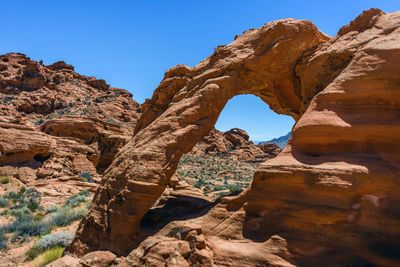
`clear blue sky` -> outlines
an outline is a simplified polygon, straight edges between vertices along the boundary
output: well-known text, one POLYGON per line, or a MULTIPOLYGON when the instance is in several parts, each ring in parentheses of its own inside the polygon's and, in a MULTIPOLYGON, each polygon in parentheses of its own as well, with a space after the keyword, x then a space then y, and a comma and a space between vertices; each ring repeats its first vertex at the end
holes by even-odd
MULTIPOLYGON (((283 18, 307 19, 312 21, 326 34, 335 35, 339 28, 355 18, 362 10, 377 6, 386 12, 400 10, 400 0, 362 1, 263 1, 215 0, 211 1, 179 0, 140 1, 62 0, 1 0, 1 16, 2 26, 0 42, 0 53, 21 52, 36 60, 43 59, 45 64, 50 64, 58 60, 63 60, 75 66, 76 71, 82 74, 105 79, 111 85, 129 90, 140 104, 146 98, 150 98, 154 89, 161 80, 166 69, 182 63, 192 67, 212 53, 216 46, 232 42, 234 36, 250 28, 260 27, 267 22, 283 18)), ((286 134, 292 128, 293 120, 276 114, 255 97, 247 96, 233 98, 224 110, 216 126, 219 130, 226 130, 236 126, 248 131, 253 140, 263 140, 286 134)))

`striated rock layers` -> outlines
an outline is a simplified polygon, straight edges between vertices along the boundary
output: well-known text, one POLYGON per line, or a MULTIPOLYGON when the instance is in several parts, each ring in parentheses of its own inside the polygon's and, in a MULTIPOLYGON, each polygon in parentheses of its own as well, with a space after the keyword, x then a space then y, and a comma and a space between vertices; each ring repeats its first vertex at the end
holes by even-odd
POLYGON ((123 126, 130 135, 140 112, 140 105, 132 99, 132 95, 125 90, 111 87, 103 80, 85 76, 74 72, 74 67, 62 61, 47 66, 32 60, 24 55, 17 53, 11 53, 0 56, 0 117, 25 117, 37 127, 45 121, 66 115, 82 117, 92 117, 123 126))
POLYGON ((74 67, 61 61, 46 66, 18 53, 11 53, 0 56, 0 176, 15 177, 25 185, 33 186, 49 195, 57 195, 65 197, 84 188, 95 190, 97 185, 89 183, 84 183, 79 175, 83 172, 92 173, 96 181, 100 179, 102 173, 111 163, 118 150, 126 144, 133 133, 134 127, 141 111, 139 104, 132 99, 132 95, 123 89, 113 88, 106 84, 104 80, 98 80, 93 77, 87 77, 74 72, 74 67), (77 189, 71 191, 70 186, 77 189))
POLYGON ((309 21, 288 19, 271 22, 258 29, 249 30, 228 45, 218 47, 212 55, 192 68, 181 65, 169 69, 150 100, 145 103, 133 137, 119 152, 108 169, 95 196, 89 213, 83 220, 72 243, 66 250, 78 256, 94 250, 109 250, 120 255, 129 255, 125 260, 138 265, 168 263, 184 266, 190 264, 248 266, 264 265, 281 266, 350 266, 367 265, 396 266, 400 265, 400 179, 400 82, 400 13, 385 14, 376 8, 364 12, 332 38, 323 34, 309 21), (251 186, 237 197, 229 197, 197 218, 168 224, 159 233, 140 244, 141 219, 164 190, 175 170, 182 154, 189 152, 200 139, 211 131, 220 113, 229 99, 236 95, 250 93, 258 96, 278 113, 292 116, 296 121, 289 143, 277 157, 260 164, 251 186))

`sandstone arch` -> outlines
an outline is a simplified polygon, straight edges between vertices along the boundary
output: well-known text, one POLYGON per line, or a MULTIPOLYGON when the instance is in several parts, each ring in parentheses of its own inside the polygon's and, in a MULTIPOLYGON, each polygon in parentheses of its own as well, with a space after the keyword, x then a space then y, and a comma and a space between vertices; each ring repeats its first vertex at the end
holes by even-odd
POLYGON ((118 154, 109 168, 94 198, 91 210, 81 223, 74 240, 67 250, 78 255, 94 250, 107 249, 124 256, 135 247, 140 233, 139 221, 164 189, 175 170, 180 157, 187 152, 205 135, 211 130, 227 101, 235 95, 250 93, 258 96, 277 113, 291 115, 296 121, 291 142, 278 157, 259 166, 251 187, 237 198, 227 201, 229 209, 239 208, 245 203, 246 217, 243 228, 244 237, 263 240, 274 233, 282 232, 288 240, 298 238, 293 244, 294 260, 298 257, 323 255, 322 251, 311 252, 305 244, 339 249, 338 238, 347 242, 343 249, 351 248, 351 252, 376 263, 393 264, 392 260, 369 245, 381 242, 387 246, 400 247, 389 236, 400 236, 400 219, 392 218, 400 199, 391 189, 399 186, 398 178, 400 142, 394 143, 400 132, 398 127, 400 104, 399 91, 395 81, 400 63, 393 59, 400 56, 399 13, 385 14, 380 10, 372 9, 364 13, 331 39, 319 31, 311 22, 288 19, 268 23, 259 29, 249 30, 229 45, 216 48, 214 54, 193 68, 180 65, 168 70, 152 98, 143 105, 143 113, 136 126, 134 137, 118 154), (384 237, 369 236, 365 233, 384 233, 384 237), (371 214, 377 219, 368 219, 371 214), (386 229, 379 229, 383 223, 386 229))

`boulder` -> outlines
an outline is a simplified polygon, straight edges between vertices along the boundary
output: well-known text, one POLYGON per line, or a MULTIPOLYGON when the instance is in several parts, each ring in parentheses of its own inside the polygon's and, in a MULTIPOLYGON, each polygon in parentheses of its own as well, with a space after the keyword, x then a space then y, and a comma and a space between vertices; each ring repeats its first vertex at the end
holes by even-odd
POLYGON ((69 255, 66 255, 61 258, 60 258, 55 261, 54 261, 47 265, 45 266, 52 267, 74 267, 78 266, 79 262, 79 259, 73 257, 69 255))
POLYGON ((95 251, 87 254, 82 257, 79 262, 83 267, 106 267, 110 266, 117 256, 114 254, 108 251, 95 251))

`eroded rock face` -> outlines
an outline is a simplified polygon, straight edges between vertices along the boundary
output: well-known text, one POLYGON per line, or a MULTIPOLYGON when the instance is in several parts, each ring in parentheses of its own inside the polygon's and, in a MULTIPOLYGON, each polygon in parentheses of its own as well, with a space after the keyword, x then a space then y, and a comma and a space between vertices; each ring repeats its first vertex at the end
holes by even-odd
POLYGON ((269 143, 263 146, 255 145, 251 140, 250 142, 248 134, 243 130, 238 128, 234 128, 224 133, 215 129, 211 130, 209 134, 201 139, 192 150, 190 153, 197 155, 221 153, 229 152, 230 158, 237 160, 241 160, 255 162, 262 162, 266 160, 277 156, 282 149, 274 144, 269 143), (270 149, 266 149, 268 145, 270 149))
POLYGON ((3 122, 0 122, 0 165, 17 165, 21 163, 29 163, 40 157, 45 157, 49 154, 49 150, 51 145, 51 140, 44 134, 35 130, 32 126, 25 124, 20 124, 16 122, 5 121, 3 118, 3 122))
POLYGON ((0 176, 5 177, 13 177, 17 179, 25 186, 32 186, 50 196, 65 198, 84 189, 96 190, 97 183, 87 183, 82 180, 81 173, 91 173, 94 182, 99 181, 102 173, 111 163, 120 148, 126 144, 133 132, 135 123, 140 113, 140 105, 132 99, 132 94, 122 89, 112 88, 103 81, 92 77, 87 77, 74 72, 74 67, 62 61, 46 66, 18 53, 10 53, 0 56, 0 176))
POLYGON ((330 38, 321 33, 311 22, 289 19, 276 21, 246 32, 229 45, 216 48, 215 53, 193 68, 180 65, 168 70, 152 98, 143 105, 143 112, 135 128, 135 135, 118 154, 106 174, 94 198, 91 210, 81 223, 72 244, 66 250, 77 255, 100 249, 110 250, 120 255, 128 255, 128 261, 147 260, 142 251, 150 252, 149 260, 158 262, 162 260, 171 247, 178 247, 175 260, 188 265, 193 254, 204 260, 204 264, 221 263, 227 264, 244 259, 256 260, 276 266, 369 265, 399 266, 400 236, 400 196, 399 192, 400 154, 399 101, 400 13, 383 14, 380 10, 373 9, 363 13, 348 26, 343 27, 337 36, 330 38), (211 131, 226 102, 236 94, 252 93, 260 97, 276 112, 293 116, 296 121, 289 144, 277 157, 261 164, 250 187, 237 197, 225 198, 222 205, 218 205, 196 221, 205 223, 217 238, 213 244, 201 249, 190 247, 190 243, 169 233, 169 225, 152 240, 139 244, 140 220, 164 190, 175 170, 180 157, 191 150, 200 139, 211 131), (234 215, 239 216, 229 224, 234 215), (262 260, 259 255, 267 255, 262 260))
POLYGON ((60 119, 47 120, 45 123, 41 125, 41 131, 49 135, 61 137, 69 137, 78 139, 82 143, 94 149, 95 151, 89 158, 93 163, 98 171, 104 171, 111 163, 120 148, 124 146, 128 141, 128 137, 119 125, 108 123, 98 119, 81 117, 65 116, 60 119))
POLYGON ((241 234, 246 212, 242 209, 232 212, 227 211, 226 206, 219 204, 211 209, 203 216, 183 221, 179 220, 171 222, 162 229, 155 235, 150 236, 144 240, 141 244, 126 257, 118 259, 119 266, 161 266, 161 263, 166 263, 170 266, 235 266, 239 267, 244 266, 296 266, 284 259, 290 255, 287 246, 286 240, 278 235, 274 235, 264 242, 255 242, 249 239, 245 239, 241 234))
POLYGON ((62 117, 66 115, 80 117, 91 117, 122 126, 127 135, 131 135, 140 113, 140 105, 132 99, 132 95, 125 90, 111 87, 103 80, 85 76, 74 72, 74 67, 62 61, 46 66, 31 59, 23 54, 15 53, 0 55, 0 116, 15 117, 23 117, 37 126, 50 119, 62 117))
POLYGON ((266 155, 267 153, 268 158, 273 158, 279 155, 279 154, 282 150, 279 146, 274 143, 268 143, 268 142, 266 143, 258 144, 257 147, 262 150, 266 155))

